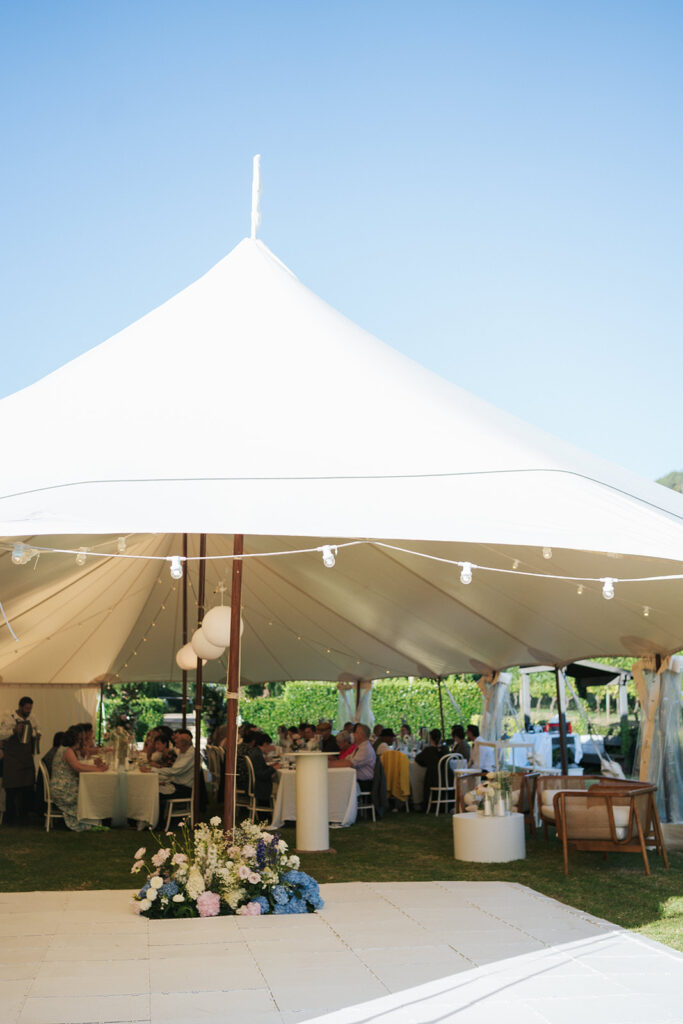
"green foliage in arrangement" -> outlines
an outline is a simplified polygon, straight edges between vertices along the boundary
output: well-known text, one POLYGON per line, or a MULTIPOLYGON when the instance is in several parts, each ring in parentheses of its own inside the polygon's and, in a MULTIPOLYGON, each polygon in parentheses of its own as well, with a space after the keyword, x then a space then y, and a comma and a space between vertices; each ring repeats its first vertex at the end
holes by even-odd
POLYGON ((105 729, 112 728, 123 723, 128 729, 133 725, 136 741, 142 741, 149 730, 161 724, 166 710, 166 703, 164 699, 155 697, 137 696, 133 697, 119 695, 112 697, 105 697, 104 706, 104 715, 105 729))

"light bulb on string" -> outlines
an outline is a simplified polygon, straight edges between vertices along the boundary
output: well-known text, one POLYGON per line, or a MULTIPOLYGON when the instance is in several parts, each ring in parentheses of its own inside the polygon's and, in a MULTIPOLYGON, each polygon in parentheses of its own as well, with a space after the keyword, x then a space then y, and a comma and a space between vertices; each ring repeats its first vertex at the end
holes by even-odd
POLYGON ((460 581, 462 584, 469 585, 472 581, 472 563, 466 562, 462 564, 460 576, 460 581))
POLYGON ((513 563, 512 564, 512 569, 515 571, 519 569, 520 563, 518 559, 514 559, 513 563))
POLYGON ((173 580, 180 580, 183 576, 183 568, 180 556, 175 555, 170 558, 170 575, 173 580))
POLYGON ((14 543, 11 558, 13 564, 18 565, 23 565, 27 563, 28 559, 28 548, 22 543, 14 543))
POLYGON ((120 554, 124 554, 126 551, 126 539, 124 536, 120 536, 117 541, 117 552, 120 554))
POLYGON ((584 591, 584 586, 580 583, 577 587, 576 592, 578 596, 579 596, 583 595, 584 591))
POLYGON ((650 610, 649 606, 644 606, 643 609, 643 617, 647 619, 650 615, 650 610))
POLYGON ((602 596, 606 600, 611 600, 615 597, 614 583, 614 579, 608 577, 603 580, 602 596))
POLYGON ((551 547, 545 546, 542 550, 542 555, 545 560, 550 560, 553 556, 553 552, 551 547))
POLYGON ((89 549, 85 547, 81 547, 78 552, 76 556, 76 564, 81 567, 85 565, 87 558, 87 553, 89 549))
POLYGON ((337 548, 330 545, 323 545, 321 549, 324 567, 331 568, 335 566, 336 558, 337 548))

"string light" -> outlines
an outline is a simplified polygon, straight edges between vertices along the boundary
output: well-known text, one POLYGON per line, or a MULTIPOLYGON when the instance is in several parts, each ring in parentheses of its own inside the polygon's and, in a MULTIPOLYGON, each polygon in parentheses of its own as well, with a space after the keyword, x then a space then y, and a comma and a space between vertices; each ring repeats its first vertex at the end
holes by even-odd
POLYGON ((643 609, 643 617, 647 619, 650 615, 650 610, 649 606, 644 606, 643 609))
POLYGON ((323 563, 326 568, 331 568, 335 567, 337 548, 330 545, 323 545, 320 549, 322 553, 323 563))
POLYGON ((169 559, 170 563, 170 574, 172 579, 179 580, 183 577, 183 568, 180 556, 173 556, 169 559))
POLYGON ((17 543, 13 546, 11 559, 14 565, 26 565, 38 552, 35 550, 22 543, 17 543))
POLYGON ((117 552, 120 554, 124 554, 126 551, 126 539, 123 535, 117 539, 117 552))
POLYGON ((615 597, 614 584, 614 579, 607 576, 603 581, 602 595, 605 600, 611 600, 615 597))
POLYGON ((584 591, 584 587, 582 584, 578 584, 576 592, 578 596, 579 596, 583 595, 584 591))
POLYGON ((542 555, 545 560, 550 560, 553 556, 553 552, 551 547, 545 546, 542 550, 542 555))
POLYGON ((519 569, 520 563, 518 559, 514 559, 512 565, 512 569, 515 570, 519 569))
POLYGON ((469 585, 472 581, 472 564, 468 562, 463 562, 460 575, 460 581, 462 584, 469 585))
POLYGON ((86 562, 87 558, 87 553, 89 549, 85 547, 81 547, 78 552, 76 556, 76 565, 80 567, 84 566, 86 562))

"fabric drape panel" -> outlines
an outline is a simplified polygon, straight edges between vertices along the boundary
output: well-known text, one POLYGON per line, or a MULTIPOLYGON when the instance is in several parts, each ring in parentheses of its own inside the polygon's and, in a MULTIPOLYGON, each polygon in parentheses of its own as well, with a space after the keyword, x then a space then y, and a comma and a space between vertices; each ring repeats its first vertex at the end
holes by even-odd
POLYGON ((681 696, 681 684, 683 672, 683 658, 673 657, 658 671, 650 658, 634 665, 633 669, 641 703, 641 718, 634 765, 637 776, 643 781, 648 781, 657 786, 656 801, 661 821, 665 823, 683 823, 683 708, 681 696))
POLYGON ((0 712, 14 710, 23 696, 30 696, 34 702, 34 714, 41 732, 40 751, 43 755, 51 746, 54 733, 58 731, 65 731, 70 725, 88 721, 96 728, 96 715, 100 688, 99 685, 87 686, 52 684, 9 684, 1 683, 0 688, 0 712))

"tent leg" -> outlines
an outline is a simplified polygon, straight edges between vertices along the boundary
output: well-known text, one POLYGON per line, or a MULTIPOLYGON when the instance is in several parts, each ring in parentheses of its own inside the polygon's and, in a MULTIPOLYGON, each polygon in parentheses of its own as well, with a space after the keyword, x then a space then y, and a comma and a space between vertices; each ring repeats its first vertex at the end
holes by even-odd
POLYGON ((241 557, 243 553, 243 535, 235 535, 233 550, 231 601, 230 643, 229 652, 226 696, 227 700, 227 722, 225 768, 225 788, 223 826, 226 832, 231 832, 235 828, 237 720, 240 680, 241 640, 240 630, 242 601, 241 596, 243 562, 241 557))
MULTIPOLYGON (((194 820, 196 824, 199 820, 200 803, 201 741, 201 717, 203 697, 203 670, 202 659, 198 657, 196 673, 195 710, 195 750, 193 800, 194 820)), ((205 558, 206 554, 206 534, 200 534, 198 598, 198 628, 200 627, 204 616, 206 566, 205 558)))
POLYGON ((559 718, 560 746, 562 771, 563 776, 568 774, 567 744, 566 735, 566 720, 565 715, 566 703, 564 689, 564 680, 561 668, 555 667, 556 687, 559 718))
MULTIPOLYGON (((184 647, 188 641, 187 610, 187 571, 183 572, 182 593, 182 646, 184 647)), ((181 707, 182 715, 182 728, 187 729, 187 672, 184 668, 182 671, 182 703, 181 707)), ((183 534, 183 565, 187 567, 187 534, 183 534)))
POLYGON ((446 738, 444 713, 442 695, 442 681, 441 677, 437 677, 438 691, 440 715, 442 737, 442 741, 445 742, 446 738))

